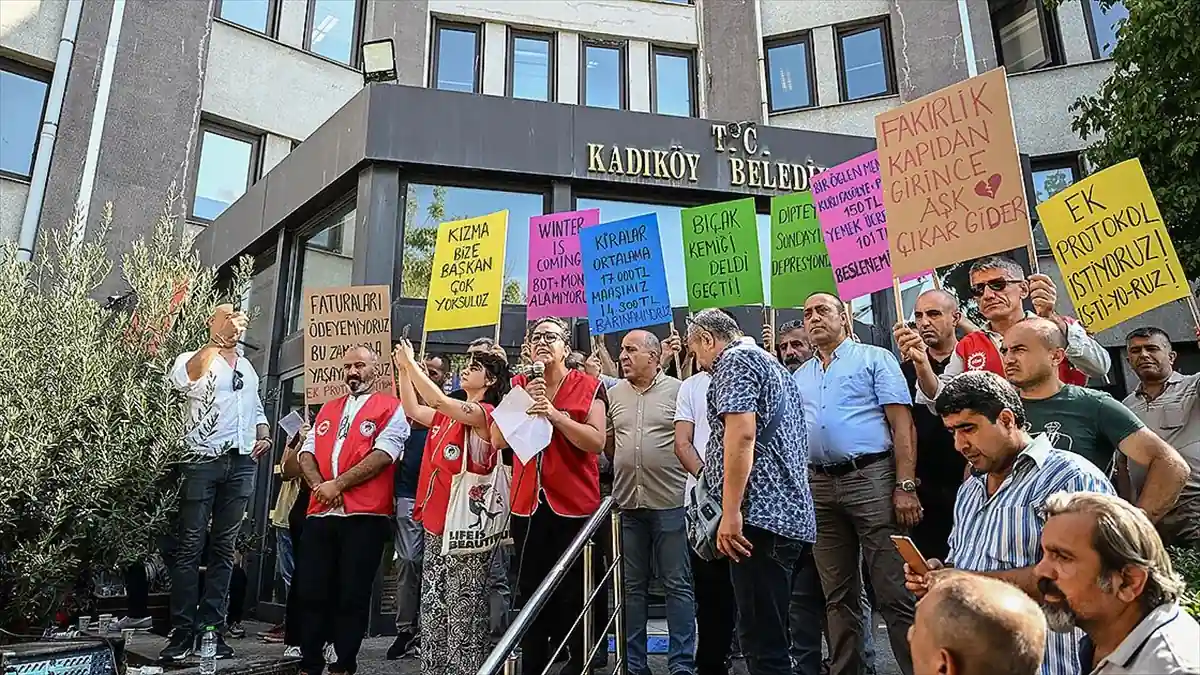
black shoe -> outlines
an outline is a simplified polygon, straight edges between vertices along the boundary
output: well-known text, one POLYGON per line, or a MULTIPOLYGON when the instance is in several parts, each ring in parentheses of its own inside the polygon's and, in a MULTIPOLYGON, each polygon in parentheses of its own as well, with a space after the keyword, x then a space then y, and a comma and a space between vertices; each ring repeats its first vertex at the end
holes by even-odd
POLYGON ((216 659, 226 659, 233 658, 235 654, 234 650, 226 643, 224 637, 218 633, 216 636, 216 659))
POLYGON ((237 639, 244 638, 247 632, 240 622, 234 622, 227 625, 225 629, 225 635, 228 637, 237 639))
POLYGON ((196 640, 195 636, 191 631, 180 629, 176 629, 171 632, 168 645, 160 652, 159 659, 163 661, 181 661, 187 658, 194 650, 196 640))
POLYGON ((414 642, 414 635, 406 632, 399 632, 394 641, 387 651, 386 656, 386 660, 397 660, 405 656, 414 642))

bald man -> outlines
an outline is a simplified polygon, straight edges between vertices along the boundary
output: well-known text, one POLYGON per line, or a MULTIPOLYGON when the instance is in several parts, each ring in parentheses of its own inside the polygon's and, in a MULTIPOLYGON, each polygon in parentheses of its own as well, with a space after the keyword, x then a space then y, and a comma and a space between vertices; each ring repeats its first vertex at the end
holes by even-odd
POLYGON ((952 573, 938 579, 917 607, 915 622, 909 633, 915 675, 1036 675, 1040 672, 1046 637, 1045 617, 1034 601, 1018 588, 1000 580, 967 573, 952 573))
POLYGON ((1042 318, 1029 318, 1014 325, 1004 336, 1005 345, 1002 351, 1006 378, 1019 389, 1028 419, 1030 434, 1044 433, 1055 448, 1076 453, 1088 459, 1104 472, 1110 473, 1117 451, 1148 468, 1146 482, 1137 504, 1156 522, 1173 507, 1189 475, 1189 466, 1178 452, 1150 430, 1127 408, 1104 392, 1063 383, 1059 378, 1059 366, 1065 357, 1066 339, 1056 323, 1042 318))
MULTIPOLYGON (((916 405, 912 412, 918 447, 916 473, 918 481, 917 494, 925 510, 924 519, 913 528, 912 537, 924 555, 943 559, 949 550, 948 542, 957 492, 965 476, 966 459, 955 449, 952 435, 945 428, 940 417, 926 406, 916 405)), ((947 291, 935 289, 922 293, 917 299, 914 315, 915 330, 905 334, 899 350, 910 357, 900 365, 911 395, 915 397, 918 387, 918 369, 928 367, 938 377, 944 372, 955 352, 958 342, 956 329, 963 318, 956 297, 947 291)))
POLYGON ((670 673, 695 673, 695 608, 683 504, 687 473, 674 450, 674 420, 681 381, 662 372, 662 342, 646 330, 634 330, 623 336, 619 360, 625 377, 608 390, 608 434, 606 453, 615 467, 613 496, 622 512, 622 538, 624 563, 627 625, 627 665, 629 673, 649 673, 646 650, 647 595, 654 575, 653 559, 665 590, 669 641, 668 661, 670 673))

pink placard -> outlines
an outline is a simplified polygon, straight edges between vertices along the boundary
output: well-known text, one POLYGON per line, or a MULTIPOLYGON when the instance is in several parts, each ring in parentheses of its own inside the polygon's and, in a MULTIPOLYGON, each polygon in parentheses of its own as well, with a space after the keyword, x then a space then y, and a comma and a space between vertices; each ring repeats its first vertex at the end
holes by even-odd
POLYGON ((599 223, 599 208, 579 211, 550 214, 530 218, 528 283, 526 300, 527 320, 531 321, 549 316, 564 318, 587 318, 579 235, 579 229, 599 223))
MULTIPOLYGON (((851 300, 892 286, 893 281, 877 151, 872 151, 820 173, 812 178, 812 192, 840 299, 851 300)), ((930 273, 924 272, 904 279, 906 281, 930 273)))

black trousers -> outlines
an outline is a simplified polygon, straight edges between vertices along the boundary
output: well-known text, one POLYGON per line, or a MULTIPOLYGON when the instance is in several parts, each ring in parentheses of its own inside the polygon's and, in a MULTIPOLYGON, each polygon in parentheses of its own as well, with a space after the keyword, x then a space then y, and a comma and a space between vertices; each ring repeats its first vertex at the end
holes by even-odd
POLYGON ((289 532, 291 537, 294 563, 293 568, 292 583, 286 598, 284 626, 284 645, 299 647, 301 643, 300 625, 301 626, 300 606, 295 589, 297 585, 296 580, 302 568, 300 555, 309 494, 305 489, 297 501, 303 501, 303 508, 294 507, 289 515, 289 532))
POLYGON ((737 607, 730 575, 729 560, 723 557, 711 562, 704 560, 692 553, 692 570, 696 605, 697 643, 695 662, 697 675, 727 675, 726 664, 731 652, 737 617, 737 607))
MULTIPOLYGON (((581 627, 568 637, 566 633, 583 610, 582 555, 566 574, 547 604, 533 622, 520 643, 522 655, 522 673, 540 674, 544 671, 559 642, 569 637, 570 661, 562 672, 577 673, 582 671, 585 652, 581 627)), ((518 586, 523 605, 527 602, 584 525, 587 518, 568 518, 556 515, 545 502, 539 504, 532 517, 512 516, 511 525, 518 554, 518 586)))
POLYGON ((957 493, 957 485, 950 486, 934 486, 918 488, 918 496, 924 509, 922 521, 911 531, 911 537, 923 556, 945 561, 949 551, 948 539, 953 525, 953 514, 957 493))
POLYGON ((372 515, 335 516, 309 517, 304 527, 298 579, 293 579, 293 595, 298 598, 302 657, 299 669, 302 673, 317 674, 325 669, 323 651, 326 641, 331 638, 337 654, 337 662, 329 666, 329 672, 354 674, 357 668, 356 658, 369 623, 371 593, 384 548, 388 540, 391 524, 389 518, 372 515))

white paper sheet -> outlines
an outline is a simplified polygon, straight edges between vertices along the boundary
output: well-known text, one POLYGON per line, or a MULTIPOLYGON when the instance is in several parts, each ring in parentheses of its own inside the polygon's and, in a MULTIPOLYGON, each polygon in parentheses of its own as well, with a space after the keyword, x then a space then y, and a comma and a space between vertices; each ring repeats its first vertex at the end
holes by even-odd
POLYGON ((553 429, 549 421, 543 417, 527 415, 526 411, 534 404, 532 397, 521 387, 516 387, 510 391, 492 413, 493 419, 503 434, 516 456, 523 464, 527 464, 549 445, 553 429))
POLYGON ((291 440, 300 430, 304 422, 303 417, 297 411, 293 411, 279 421, 278 426, 285 432, 287 440, 291 440))

